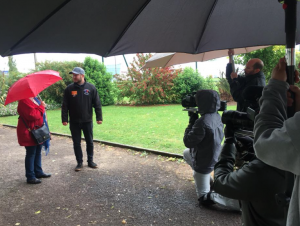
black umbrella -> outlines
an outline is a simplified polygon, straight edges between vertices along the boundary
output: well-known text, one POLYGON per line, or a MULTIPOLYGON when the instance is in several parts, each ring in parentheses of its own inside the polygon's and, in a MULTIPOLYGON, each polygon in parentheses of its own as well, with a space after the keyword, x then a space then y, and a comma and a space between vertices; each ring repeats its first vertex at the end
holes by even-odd
MULTIPOLYGON (((216 50, 252 46, 285 44, 284 23, 284 12, 277 0, 196 0, 52 0, 0 0, 0 52, 1 56, 38 52, 87 53, 92 53, 104 56, 142 52, 175 52, 198 53, 216 50)), ((296 27, 300 30, 300 22, 296 27)), ((300 43, 300 36, 296 42, 300 43)))

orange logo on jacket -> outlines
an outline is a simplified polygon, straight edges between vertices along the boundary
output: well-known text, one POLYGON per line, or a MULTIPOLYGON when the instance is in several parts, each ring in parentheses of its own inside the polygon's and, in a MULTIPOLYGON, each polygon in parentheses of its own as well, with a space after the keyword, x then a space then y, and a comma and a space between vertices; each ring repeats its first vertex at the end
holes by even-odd
POLYGON ((77 94, 77 91, 71 91, 71 94, 74 98, 77 94))

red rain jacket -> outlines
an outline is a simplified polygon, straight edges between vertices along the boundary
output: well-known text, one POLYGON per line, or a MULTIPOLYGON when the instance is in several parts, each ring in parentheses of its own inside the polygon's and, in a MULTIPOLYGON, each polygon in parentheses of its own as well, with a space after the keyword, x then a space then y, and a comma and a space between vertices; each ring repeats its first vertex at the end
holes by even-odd
POLYGON ((20 116, 18 121, 17 130, 17 135, 20 146, 33 146, 37 145, 32 136, 30 132, 29 132, 21 118, 22 117, 26 123, 29 128, 33 130, 34 126, 39 126, 39 127, 43 125, 43 115, 45 111, 45 108, 41 105, 39 106, 34 103, 29 99, 24 99, 19 101, 17 110, 20 116))

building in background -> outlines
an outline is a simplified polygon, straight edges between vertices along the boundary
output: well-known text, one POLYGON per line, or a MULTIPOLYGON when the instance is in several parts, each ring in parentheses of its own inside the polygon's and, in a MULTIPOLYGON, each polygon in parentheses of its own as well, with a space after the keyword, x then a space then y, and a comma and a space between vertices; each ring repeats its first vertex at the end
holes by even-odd
POLYGON ((5 70, 1 71, 0 69, 0 75, 2 75, 8 77, 9 73, 9 71, 5 70))

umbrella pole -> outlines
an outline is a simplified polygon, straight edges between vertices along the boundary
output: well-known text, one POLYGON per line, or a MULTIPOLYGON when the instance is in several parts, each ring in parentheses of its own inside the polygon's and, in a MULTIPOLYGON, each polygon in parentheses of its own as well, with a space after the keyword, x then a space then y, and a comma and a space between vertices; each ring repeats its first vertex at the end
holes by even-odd
MULTIPOLYGON (((46 107, 45 110, 45 117, 48 125, 47 113, 46 112, 46 107)), ((36 96, 42 101, 43 101, 39 94, 36 96)))
POLYGON ((123 53, 123 57, 126 64, 128 70, 128 64, 124 54, 123 53))
MULTIPOLYGON (((286 49, 287 71, 287 82, 292 85, 294 84, 295 68, 295 53, 296 33, 297 11, 297 0, 285 0, 285 4, 288 6, 285 9, 285 21, 286 43, 286 49)), ((285 213, 286 220, 287 218, 290 200, 292 193, 294 185, 294 174, 290 173, 291 172, 286 172, 285 194, 288 200, 288 204, 284 207, 285 213)), ((294 101, 292 107, 288 107, 287 111, 288 117, 292 117, 295 113, 295 106, 294 101)), ((292 96, 294 100, 294 95, 292 95, 292 96)))
MULTIPOLYGON (((297 11, 297 0, 284 0, 283 7, 285 11, 285 22, 286 44, 286 51, 287 73, 287 82, 292 85, 294 84, 295 68, 295 55, 296 33, 297 11)), ((284 193, 278 194, 276 196, 277 203, 284 208, 285 220, 287 220, 287 217, 290 200, 292 193, 294 185, 294 174, 289 172, 285 172, 285 189, 284 193)), ((295 105, 287 108, 287 113, 289 118, 293 116, 295 112, 295 105)), ((295 95, 291 92, 293 99, 295 95)))
MULTIPOLYGON (((230 61, 232 65, 232 72, 236 72, 234 60, 234 56, 232 55, 229 56, 230 60, 230 61)), ((231 50, 233 49, 228 49, 231 50)))

